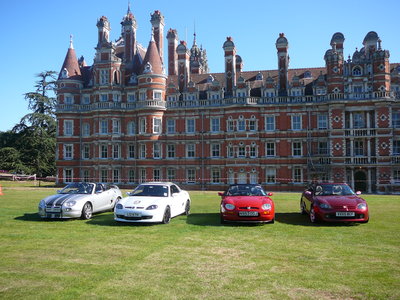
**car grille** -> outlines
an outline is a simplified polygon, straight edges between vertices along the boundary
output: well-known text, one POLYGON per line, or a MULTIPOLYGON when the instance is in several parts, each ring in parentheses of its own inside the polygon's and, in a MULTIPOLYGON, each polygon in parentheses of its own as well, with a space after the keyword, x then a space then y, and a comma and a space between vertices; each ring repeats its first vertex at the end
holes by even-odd
POLYGON ((257 207, 239 207, 239 209, 244 210, 249 210, 260 209, 257 207))
POLYGON ((60 213, 61 211, 61 206, 54 206, 48 205, 47 207, 46 205, 45 211, 51 213, 60 213))
POLYGON ((350 209, 354 209, 357 207, 353 206, 341 205, 337 206, 333 206, 334 209, 343 209, 345 208, 350 209))
POLYGON ((117 215, 116 214, 117 218, 128 220, 140 220, 151 219, 154 217, 152 216, 133 217, 128 217, 124 215, 117 215))
POLYGON ((125 208, 130 209, 144 209, 144 207, 140 207, 130 206, 132 207, 128 206, 125 206, 125 208))

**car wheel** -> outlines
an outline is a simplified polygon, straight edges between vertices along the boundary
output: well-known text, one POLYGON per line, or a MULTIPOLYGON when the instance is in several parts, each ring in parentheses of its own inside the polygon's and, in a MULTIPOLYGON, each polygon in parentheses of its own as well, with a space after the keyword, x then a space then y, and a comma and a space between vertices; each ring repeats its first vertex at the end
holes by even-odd
POLYGON ((81 219, 87 220, 91 218, 92 216, 92 207, 90 203, 88 202, 86 203, 85 204, 82 209, 81 219))
POLYGON ((171 218, 171 216, 170 207, 166 207, 163 217, 162 223, 164 224, 168 224, 170 222, 171 218))
POLYGON ((118 197, 114 202, 110 211, 112 211, 113 212, 115 208, 115 207, 117 204, 121 199, 121 197, 118 197))
POLYGON ((271 220, 270 223, 273 224, 275 223, 275 218, 271 220))
POLYGON ((303 215, 307 214, 306 213, 305 206, 305 202, 301 200, 300 201, 300 213, 303 215))
POLYGON ((222 224, 226 224, 226 222, 223 217, 221 213, 220 216, 220 223, 222 224))
POLYGON ((311 223, 317 223, 317 218, 313 207, 311 207, 310 211, 309 216, 311 223))
POLYGON ((186 216, 190 214, 190 201, 189 200, 186 202, 184 214, 186 215, 186 216))

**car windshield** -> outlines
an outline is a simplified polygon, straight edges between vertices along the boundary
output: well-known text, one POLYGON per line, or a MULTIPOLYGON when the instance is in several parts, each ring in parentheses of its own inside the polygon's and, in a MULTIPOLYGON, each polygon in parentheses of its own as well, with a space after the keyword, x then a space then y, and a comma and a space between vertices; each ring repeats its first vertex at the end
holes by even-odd
POLYGON ((355 194, 351 188, 347 185, 343 184, 330 184, 326 185, 317 185, 315 188, 315 195, 320 196, 326 196, 337 195, 342 196, 349 195, 353 195, 355 194))
POLYGON ((139 185, 131 194, 131 196, 144 196, 163 197, 168 197, 168 186, 166 185, 139 185))
POLYGON ((63 194, 91 194, 93 190, 94 186, 93 184, 89 183, 72 183, 70 184, 69 184, 58 193, 63 194))
POLYGON ((232 185, 228 190, 226 193, 227 196, 266 196, 265 192, 261 186, 251 185, 232 185))

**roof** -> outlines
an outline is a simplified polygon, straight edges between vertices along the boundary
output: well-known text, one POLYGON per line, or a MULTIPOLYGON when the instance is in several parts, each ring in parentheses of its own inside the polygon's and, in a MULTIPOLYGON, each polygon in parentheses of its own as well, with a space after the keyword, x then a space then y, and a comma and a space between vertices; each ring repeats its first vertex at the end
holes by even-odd
POLYGON ((58 80, 59 79, 63 79, 63 70, 67 70, 68 77, 66 78, 70 79, 81 80, 81 71, 75 51, 71 45, 68 49, 65 59, 60 71, 58 80))

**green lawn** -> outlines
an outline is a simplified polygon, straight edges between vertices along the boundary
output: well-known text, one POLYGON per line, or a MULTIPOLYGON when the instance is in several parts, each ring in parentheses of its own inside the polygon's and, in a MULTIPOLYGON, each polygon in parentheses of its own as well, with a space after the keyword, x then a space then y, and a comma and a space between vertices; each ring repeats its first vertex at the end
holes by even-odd
POLYGON ((277 193, 272 197, 276 204, 276 224, 256 225, 219 225, 219 198, 216 192, 192 192, 192 215, 174 218, 169 225, 155 225, 115 224, 112 213, 97 214, 91 220, 43 221, 36 214, 38 201, 42 198, 54 192, 55 188, 36 188, 28 186, 3 185, 4 196, 0 196, 0 299, 113 299, 117 298, 134 299, 400 299, 400 196, 365 195, 370 207, 370 223, 358 225, 311 225, 306 217, 298 213, 299 193, 277 193))

